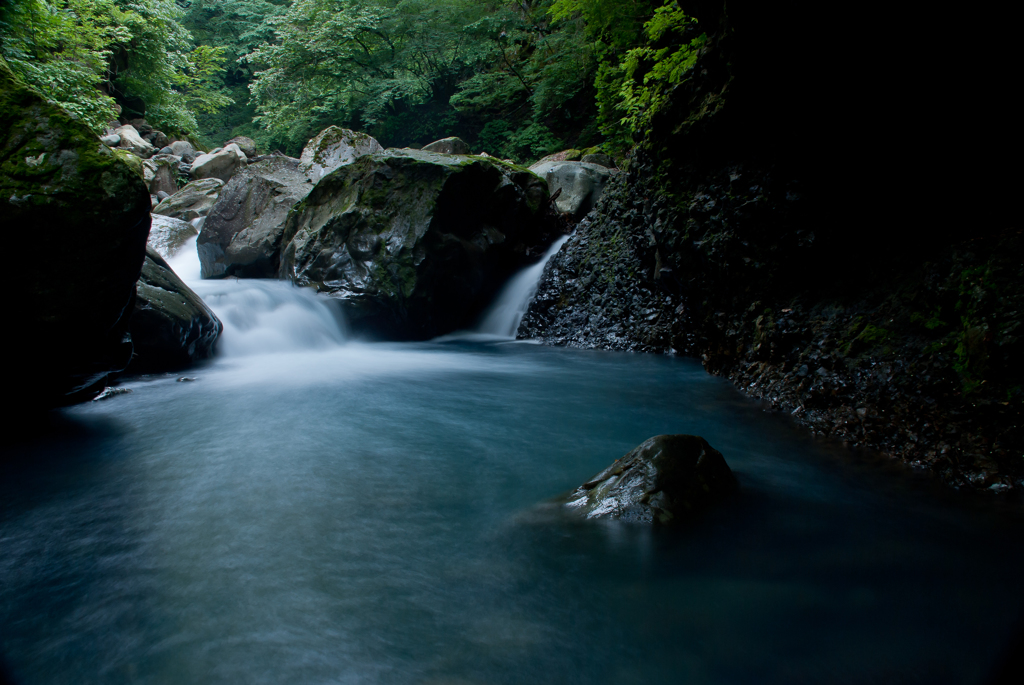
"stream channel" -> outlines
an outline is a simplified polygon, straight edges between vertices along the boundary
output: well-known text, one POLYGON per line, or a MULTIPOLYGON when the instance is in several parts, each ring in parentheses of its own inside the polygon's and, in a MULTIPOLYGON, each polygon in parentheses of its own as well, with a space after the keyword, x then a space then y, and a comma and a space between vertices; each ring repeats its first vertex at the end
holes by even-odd
POLYGON ((986 502, 968 501, 871 456, 812 439, 688 359, 543 347, 501 338, 510 322, 481 324, 483 332, 415 345, 352 341, 328 301, 278 281, 201 281, 189 252, 173 264, 226 323, 217 358, 183 374, 138 377, 122 384, 134 392, 57 411, 39 433, 7 440, 0 466, 0 655, 16 683, 478 684, 523 683, 983 683, 1006 647, 1024 600, 1021 516, 986 502), (586 480, 645 439, 660 433, 699 433, 724 455, 740 481, 739 493, 690 524, 672 530, 567 518, 546 501, 586 480))

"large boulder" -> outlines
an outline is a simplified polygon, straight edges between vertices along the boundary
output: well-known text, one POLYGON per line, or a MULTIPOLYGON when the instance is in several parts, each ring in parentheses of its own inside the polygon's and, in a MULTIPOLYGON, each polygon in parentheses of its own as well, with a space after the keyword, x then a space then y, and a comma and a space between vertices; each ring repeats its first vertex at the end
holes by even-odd
POLYGON ((592 209, 596 204, 612 171, 605 167, 591 163, 565 161, 561 162, 540 162, 530 167, 531 171, 546 180, 549 192, 553 197, 556 193, 555 206, 559 212, 580 218, 592 209))
POLYGON ((563 503, 566 508, 589 519, 610 518, 643 523, 670 524, 683 521, 727 496, 738 488, 735 477, 722 455, 698 435, 659 435, 649 439, 566 496, 563 503))
POLYGON ((141 158, 147 158, 151 156, 156 152, 157 148, 143 138, 133 125, 129 125, 122 126, 114 131, 114 135, 119 136, 120 140, 118 144, 120 148, 129 150, 141 158))
POLYGON ((223 328, 222 324, 205 303, 174 274, 167 262, 154 249, 148 249, 138 284, 137 295, 130 325, 135 354, 128 369, 131 373, 148 373, 177 370, 213 355, 215 343, 223 328))
POLYGON ((147 243, 147 247, 155 252, 165 259, 169 259, 173 257, 187 244, 190 239, 199 233, 198 229, 191 223, 167 216, 153 214, 151 218, 151 227, 147 243))
POLYGON ((190 182, 168 198, 162 201, 153 209, 153 213, 179 219, 190 222, 209 213, 215 205, 225 183, 217 178, 209 178, 190 182))
POLYGON ((184 162, 189 164, 193 163, 197 155, 196 151, 188 141, 180 140, 169 143, 169 146, 173 154, 179 157, 181 157, 184 162))
POLYGON ((367 134, 330 126, 307 143, 300 157, 302 171, 315 183, 321 178, 335 169, 347 164, 364 155, 383 152, 382 146, 373 138, 367 134))
POLYGON ((236 145, 226 147, 202 154, 196 157, 191 166, 191 173, 195 179, 217 178, 226 183, 231 179, 246 159, 244 155, 236 145))
POLYGON ((162 192, 172 195, 178 191, 177 183, 178 167, 181 159, 177 156, 160 154, 143 161, 144 180, 147 184, 151 194, 156 194, 162 192))
POLYGON ((257 149, 255 141, 253 139, 243 136, 236 136, 225 143, 224 147, 234 144, 248 157, 251 158, 257 156, 257 149))
POLYGON ((150 224, 150 197, 143 180, 85 125, 20 82, 0 58, 0 220, 11 259, 3 271, 7 328, 4 383, 15 390, 20 408, 60 405, 88 398, 100 390, 107 375, 125 369, 131 354, 128 323, 150 224))
POLYGON ((304 286, 308 284, 341 300, 352 327, 392 339, 426 339, 470 324, 510 275, 529 261, 528 252, 555 237, 544 233, 547 195, 543 181, 528 171, 489 158, 454 156, 411 150, 391 150, 385 153, 365 156, 326 175, 288 217, 283 238, 280 275, 304 286))
POLYGON ((451 137, 435 141, 423 147, 423 151, 447 154, 466 155, 470 154, 470 146, 458 137, 451 137))
POLYGON ((224 187, 216 204, 207 217, 198 240, 198 248, 203 279, 235 276, 256 278, 277 276, 281 241, 289 210, 313 189, 313 183, 301 169, 300 160, 277 155, 267 157, 243 169, 224 187))

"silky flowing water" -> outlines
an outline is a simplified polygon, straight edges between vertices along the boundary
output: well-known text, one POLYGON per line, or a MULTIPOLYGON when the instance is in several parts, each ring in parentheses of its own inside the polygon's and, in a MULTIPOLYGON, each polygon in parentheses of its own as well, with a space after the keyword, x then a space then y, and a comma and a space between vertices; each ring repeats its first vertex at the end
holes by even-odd
POLYGON ((806 435, 687 359, 559 349, 507 342, 363 343, 349 340, 328 303, 277 282, 223 281, 195 285, 226 324, 219 357, 184 374, 136 378, 122 384, 134 393, 60 410, 36 433, 7 441, 0 470, 0 654, 18 683, 421 683, 425 684, 572 683, 983 683, 1004 650, 1022 606, 1021 520, 1016 514, 934 490, 931 484, 806 435), (675 531, 566 518, 544 502, 584 481, 646 438, 661 433, 701 434, 727 458, 741 485, 738 495, 675 531))

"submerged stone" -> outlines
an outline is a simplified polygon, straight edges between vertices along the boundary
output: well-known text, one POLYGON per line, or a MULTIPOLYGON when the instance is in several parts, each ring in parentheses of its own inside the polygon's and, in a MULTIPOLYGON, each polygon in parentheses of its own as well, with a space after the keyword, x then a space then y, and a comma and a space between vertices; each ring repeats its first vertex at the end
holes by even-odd
POLYGON ((680 522, 723 499, 738 487, 735 477, 721 454, 700 437, 691 435, 659 435, 649 439, 569 494, 565 499, 564 508, 589 518, 610 518, 643 523, 669 524, 680 522))

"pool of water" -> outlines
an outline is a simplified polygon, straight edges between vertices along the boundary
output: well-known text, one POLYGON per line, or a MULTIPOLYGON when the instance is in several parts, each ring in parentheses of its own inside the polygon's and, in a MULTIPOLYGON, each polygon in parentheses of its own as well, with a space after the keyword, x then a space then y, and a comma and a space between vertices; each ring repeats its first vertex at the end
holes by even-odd
POLYGON ((983 683, 1003 649, 1022 605, 1019 517, 943 496, 904 474, 891 474, 796 431, 783 417, 767 414, 691 360, 502 343, 366 344, 324 341, 300 350, 227 355, 188 373, 191 383, 160 375, 126 382, 134 393, 59 411, 36 433, 6 446, 0 472, 0 651, 18 683, 814 683, 983 683), (538 504, 582 482, 646 438, 661 433, 699 433, 724 454, 742 484, 738 495, 677 531, 567 519, 538 504))

